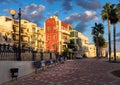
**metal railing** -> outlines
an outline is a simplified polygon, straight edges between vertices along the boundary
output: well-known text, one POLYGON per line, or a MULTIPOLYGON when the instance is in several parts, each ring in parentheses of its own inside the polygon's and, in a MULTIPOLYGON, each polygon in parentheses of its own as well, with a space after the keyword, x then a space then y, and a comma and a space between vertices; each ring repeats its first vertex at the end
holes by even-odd
MULTIPOLYGON (((27 49, 21 49, 21 57, 22 61, 33 61, 42 60, 55 59, 55 55, 56 57, 55 53, 45 52, 40 52, 34 51, 30 49, 25 50, 27 49)), ((0 60, 17 60, 18 56, 18 49, 13 46, 2 44, 0 44, 0 60)))

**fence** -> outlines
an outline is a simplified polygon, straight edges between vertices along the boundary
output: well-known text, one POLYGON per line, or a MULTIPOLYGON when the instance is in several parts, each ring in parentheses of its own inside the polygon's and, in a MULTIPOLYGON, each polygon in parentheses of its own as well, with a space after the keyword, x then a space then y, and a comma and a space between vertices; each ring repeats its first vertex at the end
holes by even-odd
MULTIPOLYGON (((21 51, 21 57, 22 61, 28 61, 26 60, 30 61, 33 60, 31 61, 39 60, 43 60, 54 59, 55 57, 55 53, 47 52, 40 52, 34 51, 30 49, 26 49, 22 48, 21 51)), ((2 44, 0 44, 0 60, 17 60, 18 56, 18 49, 13 46, 2 44)))

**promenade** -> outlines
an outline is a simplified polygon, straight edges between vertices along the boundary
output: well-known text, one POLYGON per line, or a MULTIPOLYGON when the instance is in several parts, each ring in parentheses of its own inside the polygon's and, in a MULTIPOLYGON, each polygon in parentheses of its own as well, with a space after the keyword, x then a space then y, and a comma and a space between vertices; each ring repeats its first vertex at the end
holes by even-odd
POLYGON ((115 70, 119 70, 120 68, 120 63, 110 63, 105 59, 78 59, 76 60, 66 60, 64 64, 60 64, 56 66, 51 67, 47 69, 44 71, 39 71, 37 74, 33 73, 29 75, 19 78, 16 80, 12 82, 12 81, 1 85, 120 85, 120 78, 119 78, 115 76, 110 73, 111 72, 115 70))

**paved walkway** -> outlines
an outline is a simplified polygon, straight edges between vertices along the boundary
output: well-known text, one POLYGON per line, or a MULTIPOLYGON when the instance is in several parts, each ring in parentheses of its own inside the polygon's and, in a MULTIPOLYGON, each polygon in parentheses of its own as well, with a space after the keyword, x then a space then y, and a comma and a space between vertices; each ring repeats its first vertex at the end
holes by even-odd
POLYGON ((37 72, 39 73, 37 74, 32 74, 26 77, 19 78, 17 81, 7 83, 3 85, 120 85, 120 78, 113 76, 110 72, 114 70, 120 69, 120 63, 110 63, 105 61, 107 60, 99 59, 80 59, 78 60, 69 60, 67 61, 63 64, 58 65, 50 68, 44 71, 37 72))

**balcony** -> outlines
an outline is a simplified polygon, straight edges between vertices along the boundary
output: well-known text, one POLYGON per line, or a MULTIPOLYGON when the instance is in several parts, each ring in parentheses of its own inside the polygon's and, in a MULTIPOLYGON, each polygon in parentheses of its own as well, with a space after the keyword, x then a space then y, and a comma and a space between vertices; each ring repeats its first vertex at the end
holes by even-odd
POLYGON ((18 41, 20 39, 17 37, 13 37, 13 39, 14 41, 18 41))
POLYGON ((61 32, 66 34, 70 35, 70 32, 67 30, 61 30, 61 32))
POLYGON ((19 28, 17 26, 13 26, 13 31, 15 32, 19 32, 19 28))
POLYGON ((61 43, 70 43, 70 40, 65 39, 61 41, 63 42, 61 43))

